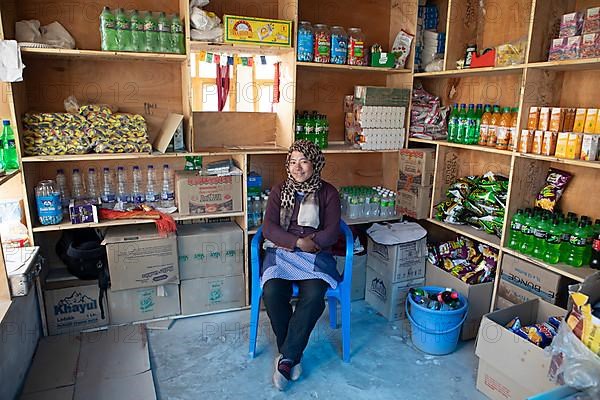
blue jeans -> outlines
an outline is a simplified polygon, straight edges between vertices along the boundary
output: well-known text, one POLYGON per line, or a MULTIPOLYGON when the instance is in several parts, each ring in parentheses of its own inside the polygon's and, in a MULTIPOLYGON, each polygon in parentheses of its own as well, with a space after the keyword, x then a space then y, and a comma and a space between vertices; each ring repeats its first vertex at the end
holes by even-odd
POLYGON ((276 336, 278 349, 284 358, 293 360, 295 365, 300 362, 303 352, 307 345, 311 333, 325 308, 325 294, 329 286, 326 282, 320 279, 314 279, 295 281, 280 279, 270 279, 263 285, 263 298, 267 313, 270 319, 272 328, 276 336), (299 289, 298 301, 294 312, 290 303, 293 291, 292 283, 296 283, 299 289))

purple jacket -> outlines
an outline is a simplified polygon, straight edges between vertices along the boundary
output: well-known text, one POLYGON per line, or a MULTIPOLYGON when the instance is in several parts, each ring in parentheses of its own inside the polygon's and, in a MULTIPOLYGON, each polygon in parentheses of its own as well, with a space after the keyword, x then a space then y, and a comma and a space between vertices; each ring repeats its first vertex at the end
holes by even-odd
POLYGON ((268 202, 263 225, 263 233, 264 237, 279 246, 291 250, 295 249, 295 244, 298 238, 307 236, 313 233, 316 233, 314 240, 316 244, 320 247, 322 252, 326 252, 331 253, 331 247, 337 242, 340 231, 339 223, 341 216, 339 193, 335 187, 327 182, 323 181, 322 186, 317 192, 317 198, 319 206, 319 216, 320 224, 317 230, 311 227, 302 227, 297 224, 297 218, 299 211, 299 202, 295 202, 295 204, 289 227, 287 231, 280 226, 280 212, 281 202, 280 197, 281 193, 282 183, 273 187, 269 196, 268 202))

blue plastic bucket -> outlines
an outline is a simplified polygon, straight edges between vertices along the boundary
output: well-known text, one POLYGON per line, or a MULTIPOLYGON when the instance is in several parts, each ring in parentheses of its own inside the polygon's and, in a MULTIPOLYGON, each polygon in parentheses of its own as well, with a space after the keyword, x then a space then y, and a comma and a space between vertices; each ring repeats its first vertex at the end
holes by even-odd
MULTIPOLYGON (((461 307, 455 310, 445 311, 428 309, 416 303, 409 293, 405 304, 406 310, 406 314, 411 324, 412 330, 412 342, 418 349, 426 353, 434 355, 444 355, 454 352, 457 346, 461 328, 466 318, 468 306, 466 298, 459 294, 459 299, 462 305, 461 307)), ((445 290, 446 288, 430 286, 420 288, 428 292, 440 292, 445 290)))

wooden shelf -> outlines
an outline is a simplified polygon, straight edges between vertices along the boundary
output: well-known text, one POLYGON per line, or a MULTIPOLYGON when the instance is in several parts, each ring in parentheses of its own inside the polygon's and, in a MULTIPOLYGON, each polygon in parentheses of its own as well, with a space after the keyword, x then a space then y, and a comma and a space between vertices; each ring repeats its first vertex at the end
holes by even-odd
POLYGON ((398 152, 398 149, 376 150, 364 150, 355 147, 344 142, 339 142, 329 142, 328 147, 322 150, 323 153, 377 153, 394 152, 398 152))
POLYGON ((476 229, 468 225, 459 225, 451 224, 439 221, 433 218, 428 218, 427 221, 434 224, 438 225, 444 228, 455 232, 458 234, 463 235, 484 244, 486 244, 497 249, 501 248, 500 244, 501 240, 496 236, 476 229))
POLYGON ((355 71, 360 72, 369 71, 385 73, 389 74, 402 73, 409 73, 412 71, 408 69, 380 68, 381 67, 360 66, 344 65, 332 64, 328 64, 309 62, 297 62, 296 65, 302 68, 310 68, 332 70, 351 71, 355 71))
POLYGON ((467 149, 471 150, 511 156, 513 155, 513 152, 509 150, 499 150, 495 148, 477 145, 469 145, 456 143, 452 143, 445 140, 431 140, 414 138, 410 138, 409 141, 411 142, 432 144, 436 144, 442 146, 467 149))
POLYGON ((503 67, 487 67, 468 69, 440 71, 430 72, 414 73, 414 78, 426 78, 449 77, 472 76, 479 75, 477 76, 509 74, 520 74, 527 64, 518 64, 520 65, 515 65, 503 67))
POLYGON ((99 153, 75 155, 60 155, 38 156, 29 156, 23 157, 22 161, 25 163, 42 162, 57 162, 80 161, 124 160, 149 159, 178 158, 188 156, 208 156, 215 155, 240 154, 240 150, 234 151, 220 148, 213 151, 187 153, 161 153, 157 152, 149 153, 99 153))
MULTIPOLYGON (((124 219, 122 220, 105 220, 95 223, 71 224, 70 221, 64 221, 59 224, 53 225, 37 226, 33 227, 33 232, 46 232, 85 228, 104 228, 114 226, 141 224, 154 223, 155 220, 151 219, 124 219)), ((232 212, 230 213, 221 213, 197 215, 180 215, 177 213, 171 214, 171 215, 175 221, 186 221, 203 219, 226 218, 244 216, 244 212, 232 212)))
POLYGON ((596 69, 600 68, 600 58, 587 58, 583 59, 579 59, 558 61, 551 61, 531 63, 527 64, 527 68, 534 68, 554 70, 559 71, 582 70, 596 69))
POLYGON ((588 168, 595 168, 600 169, 600 161, 593 161, 575 160, 559 158, 551 156, 546 156, 528 153, 516 153, 517 156, 520 157, 545 161, 564 164, 571 165, 588 168))
POLYGON ((532 263, 561 275, 580 282, 584 281, 586 277, 598 271, 588 267, 573 267, 562 263, 553 265, 551 264, 547 264, 542 261, 520 253, 514 250, 503 247, 502 249, 504 253, 510 254, 516 257, 529 262, 532 263))
POLYGON ((219 53, 242 54, 274 55, 286 54, 294 51, 294 48, 290 47, 274 46, 263 45, 241 44, 217 43, 198 41, 190 40, 190 51, 203 51, 219 53))
POLYGON ((18 170, 11 170, 5 171, 5 175, 0 176, 0 185, 4 184, 5 183, 20 173, 20 170, 16 169, 18 170))
POLYGON ((400 220, 404 217, 401 215, 395 215, 393 216, 379 217, 375 217, 359 218, 353 219, 343 218, 344 222, 348 225, 355 225, 373 223, 390 221, 399 220, 400 220))
POLYGON ((113 51, 89 50, 66 49, 46 48, 35 48, 21 47, 21 52, 24 56, 58 58, 97 60, 148 61, 169 62, 181 62, 187 60, 187 55, 162 53, 117 52, 113 51))

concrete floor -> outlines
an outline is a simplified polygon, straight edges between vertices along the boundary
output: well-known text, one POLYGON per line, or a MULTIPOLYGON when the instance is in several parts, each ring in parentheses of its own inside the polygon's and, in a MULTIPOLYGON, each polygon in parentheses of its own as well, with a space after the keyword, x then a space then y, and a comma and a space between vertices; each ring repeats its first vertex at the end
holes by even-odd
POLYGON ((287 390, 282 393, 273 388, 271 382, 276 346, 266 313, 262 312, 256 358, 251 360, 247 358, 248 344, 249 311, 234 312, 177 320, 168 331, 149 331, 151 360, 158 398, 163 400, 210 399, 340 399, 435 399, 472 400, 486 398, 475 389, 477 359, 474 353, 474 341, 460 343, 457 352, 447 356, 430 356, 414 348, 410 340, 410 330, 404 321, 390 323, 376 313, 362 300, 352 305, 352 357, 350 365, 341 361, 341 334, 339 330, 330 330, 326 310, 314 331, 303 359, 304 374, 299 381, 290 383, 287 390))

